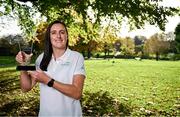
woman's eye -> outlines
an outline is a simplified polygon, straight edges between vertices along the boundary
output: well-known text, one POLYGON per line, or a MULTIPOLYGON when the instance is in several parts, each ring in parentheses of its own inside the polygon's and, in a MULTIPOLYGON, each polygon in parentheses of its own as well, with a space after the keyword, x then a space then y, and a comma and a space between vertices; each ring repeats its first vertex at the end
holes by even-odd
POLYGON ((65 31, 60 31, 61 34, 65 34, 65 31))
POLYGON ((56 34, 56 32, 51 32, 51 34, 56 34))

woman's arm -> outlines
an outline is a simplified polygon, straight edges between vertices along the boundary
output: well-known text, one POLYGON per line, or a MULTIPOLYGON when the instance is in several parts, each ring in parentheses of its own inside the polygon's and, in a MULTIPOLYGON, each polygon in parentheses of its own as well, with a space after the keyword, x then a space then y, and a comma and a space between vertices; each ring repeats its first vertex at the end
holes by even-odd
POLYGON ((36 83, 35 79, 29 75, 27 71, 21 71, 20 76, 20 83, 21 89, 23 92, 27 92, 31 90, 36 83))
POLYGON ((81 98, 83 89, 84 82, 85 76, 83 75, 75 75, 73 79, 73 83, 71 84, 65 84, 55 81, 53 87, 54 88, 66 95, 73 98, 78 100, 79 99, 81 98))
MULTIPOLYGON (((84 82, 85 76, 83 75, 77 74, 73 76, 73 80, 72 84, 66 84, 56 81, 55 80, 52 88, 54 88, 64 94, 68 96, 78 100, 79 99, 80 99, 82 94, 84 82)), ((31 71, 30 74, 32 78, 33 76, 34 80, 35 78, 37 82, 40 82, 47 85, 48 83, 52 78, 47 75, 42 71, 40 70, 36 70, 38 71, 31 71)))
MULTIPOLYGON (((35 79, 30 77, 30 76, 27 71, 21 71, 20 74, 20 81, 21 89, 23 92, 27 92, 27 91, 31 90, 36 83, 35 79)), ((24 64, 25 66, 26 61, 31 59, 32 55, 33 54, 28 55, 21 51, 16 55, 16 60, 19 64, 23 66, 24 64)))

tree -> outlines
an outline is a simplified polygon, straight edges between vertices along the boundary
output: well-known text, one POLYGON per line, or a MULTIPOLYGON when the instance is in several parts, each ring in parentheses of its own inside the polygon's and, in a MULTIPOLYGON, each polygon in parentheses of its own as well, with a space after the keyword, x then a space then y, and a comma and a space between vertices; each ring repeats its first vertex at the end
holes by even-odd
POLYGON ((167 21, 167 16, 171 16, 179 13, 180 9, 176 8, 171 8, 160 6, 156 2, 154 3, 149 2, 151 1, 143 0, 20 0, 16 1, 12 0, 1 0, 0 4, 0 8, 1 7, 5 9, 4 11, 0 11, 0 15, 10 15, 13 11, 13 16, 18 18, 19 19, 19 23, 24 31, 25 31, 27 36, 32 39, 34 33, 36 32, 35 27, 37 23, 34 16, 38 12, 42 15, 40 16, 45 16, 47 20, 47 22, 49 22, 55 19, 64 19, 64 21, 68 24, 70 24, 74 22, 77 22, 77 18, 73 15, 77 14, 77 15, 83 22, 83 26, 85 30, 87 26, 86 21, 87 19, 92 20, 92 17, 88 14, 88 10, 92 8, 92 13, 95 21, 93 22, 96 24, 100 24, 102 18, 104 17, 108 17, 113 20, 118 20, 120 24, 121 22, 124 17, 127 17, 132 27, 138 27, 136 28, 142 27, 145 23, 146 21, 152 24, 158 25, 163 31, 165 28, 165 24, 167 21), (30 6, 28 6, 22 2, 26 2, 29 1, 33 4, 30 6))
POLYGON ((142 36, 135 36, 134 38, 134 42, 136 46, 139 45, 145 44, 144 43, 146 39, 146 37, 142 36))
POLYGON ((165 38, 165 35, 163 34, 159 34, 157 33, 155 34, 148 39, 145 43, 144 48, 145 53, 151 54, 155 54, 156 55, 156 59, 158 62, 160 54, 162 54, 169 51, 167 50, 171 47, 170 46, 169 40, 168 42, 165 38))
POLYGON ((120 52, 121 51, 120 46, 121 48, 121 40, 119 39, 117 40, 116 40, 114 44, 115 48, 115 53, 120 52))
POLYGON ((122 39, 121 43, 122 43, 121 49, 123 54, 126 56, 124 57, 132 56, 134 54, 134 50, 135 46, 134 41, 129 37, 125 37, 127 38, 122 39))
POLYGON ((34 49, 39 51, 35 51, 37 52, 39 52, 43 51, 43 48, 45 43, 44 40, 45 42, 44 38, 46 29, 48 25, 46 22, 42 22, 37 26, 36 35, 36 36, 34 40, 34 49))
POLYGON ((175 29, 175 33, 174 31, 175 37, 175 46, 178 54, 179 53, 180 55, 180 22, 175 29))
POLYGON ((142 36, 135 36, 134 40, 135 48, 135 54, 140 57, 142 57, 144 53, 143 50, 144 42, 146 41, 146 37, 142 36))
POLYGON ((115 28, 110 25, 110 22, 109 25, 105 27, 102 28, 104 29, 101 29, 100 37, 101 41, 102 45, 103 43, 103 48, 105 56, 105 60, 106 59, 106 55, 110 56, 109 55, 110 51, 114 51, 114 44, 118 38, 117 37, 115 32, 115 28))
POLYGON ((87 55, 88 59, 90 58, 93 50, 96 51, 96 50, 98 46, 98 42, 94 40, 91 40, 86 43, 85 38, 84 38, 79 35, 79 37, 76 44, 70 47, 72 49, 78 51, 82 53, 85 58, 86 54, 87 51, 87 55))
POLYGON ((12 54, 10 55, 16 55, 18 51, 19 51, 23 48, 21 46, 24 44, 26 44, 25 40, 23 39, 21 35, 7 35, 9 36, 5 36, 0 39, 0 45, 2 54, 6 54, 4 55, 10 54, 8 55, 12 54), (3 48, 4 50, 4 52, 3 52, 3 48))
POLYGON ((70 24, 69 33, 70 37, 69 38, 70 43, 71 41, 70 45, 72 49, 82 52, 85 57, 85 53, 87 52, 88 58, 90 58, 92 54, 92 51, 97 49, 98 48, 97 44, 99 40, 98 28, 91 22, 87 20, 86 19, 86 23, 87 25, 85 30, 83 30, 82 25, 83 25, 82 22, 74 23, 70 24))

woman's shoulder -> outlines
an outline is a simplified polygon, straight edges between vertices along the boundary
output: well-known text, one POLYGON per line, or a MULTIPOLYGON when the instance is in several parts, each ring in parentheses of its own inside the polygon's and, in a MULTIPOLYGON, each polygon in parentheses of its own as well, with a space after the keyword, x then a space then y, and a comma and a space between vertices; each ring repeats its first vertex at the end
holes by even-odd
POLYGON ((82 54, 77 51, 71 50, 71 54, 72 56, 83 57, 82 54))
POLYGON ((39 53, 38 59, 40 57, 43 57, 44 53, 43 51, 40 55, 39 53))
POLYGON ((44 53, 42 53, 37 57, 36 61, 41 61, 43 57, 44 53))

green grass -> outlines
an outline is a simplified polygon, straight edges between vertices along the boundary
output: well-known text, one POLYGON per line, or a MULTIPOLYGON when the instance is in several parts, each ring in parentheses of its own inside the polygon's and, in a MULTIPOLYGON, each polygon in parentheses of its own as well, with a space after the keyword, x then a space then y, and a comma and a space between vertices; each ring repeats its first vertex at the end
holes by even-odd
POLYGON ((175 115, 179 114, 178 108, 180 107, 179 102, 178 104, 180 93, 180 74, 179 70, 180 66, 180 62, 178 61, 174 62, 170 61, 159 61, 145 60, 141 61, 129 60, 99 60, 101 61, 93 60, 89 60, 91 61, 86 61, 87 77, 85 85, 85 91, 93 92, 102 91, 107 91, 113 97, 119 101, 128 104, 132 110, 131 115, 146 114, 146 112, 154 115, 163 114, 175 115))
POLYGON ((0 56, 0 67, 11 65, 15 64, 15 57, 13 56, 0 56))
MULTIPOLYGON (((84 88, 82 100, 81 101, 83 109, 83 114, 86 116, 96 116, 123 115, 130 116, 128 115, 137 116, 142 115, 165 116, 179 116, 180 102, 179 104, 180 94, 180 61, 162 61, 146 60, 138 61, 134 60, 116 59, 111 59, 109 60, 86 60, 85 64, 87 75, 84 88)), ((0 57, 0 62, 5 61, 3 66, 0 67, 0 115, 6 115, 10 116, 14 115, 18 116, 33 115, 37 115, 39 106, 39 91, 38 86, 28 93, 25 94, 21 92, 19 85, 19 77, 18 79, 19 72, 15 71, 15 61, 11 58, 5 58, 10 60, 5 60, 0 57)))

